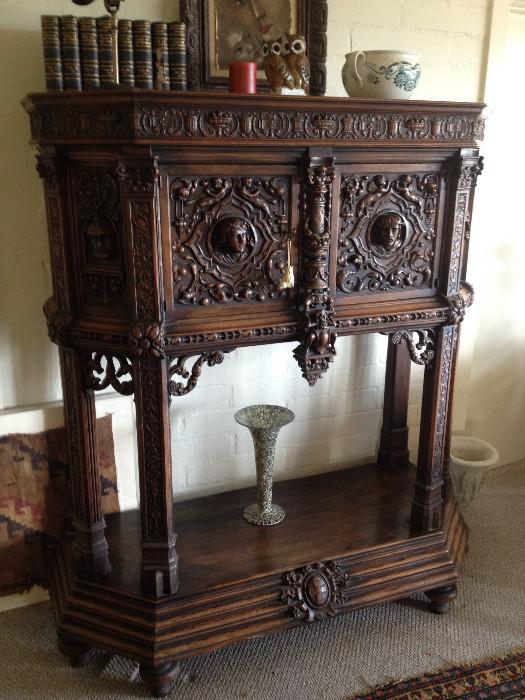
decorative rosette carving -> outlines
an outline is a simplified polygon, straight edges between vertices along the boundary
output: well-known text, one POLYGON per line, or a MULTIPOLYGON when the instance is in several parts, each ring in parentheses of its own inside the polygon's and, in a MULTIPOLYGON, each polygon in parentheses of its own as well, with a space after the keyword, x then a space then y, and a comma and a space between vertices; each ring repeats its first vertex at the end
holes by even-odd
POLYGON ((150 358, 159 359, 164 357, 165 342, 162 325, 153 323, 151 324, 142 326, 137 324, 131 327, 129 338, 129 346, 132 357, 137 358, 150 358))
POLYGON ((309 622, 329 616, 335 616, 337 609, 345 603, 349 577, 349 573, 344 571, 341 565, 336 561, 329 561, 310 564, 300 569, 292 570, 284 575, 280 600, 288 606, 292 617, 309 622))
POLYGON ((423 365, 427 365, 431 364, 435 356, 435 345, 432 331, 428 330, 416 330, 410 331, 401 330, 394 332, 391 338, 391 342, 396 345, 406 341, 411 360, 416 364, 423 365), (413 336, 417 336, 417 341, 413 336))

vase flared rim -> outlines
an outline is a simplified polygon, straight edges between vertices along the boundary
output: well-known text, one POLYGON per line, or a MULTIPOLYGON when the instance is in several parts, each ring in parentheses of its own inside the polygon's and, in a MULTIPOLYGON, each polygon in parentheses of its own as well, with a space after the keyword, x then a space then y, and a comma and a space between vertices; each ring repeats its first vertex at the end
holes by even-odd
POLYGON ((267 404, 250 405, 238 410, 234 415, 236 422, 245 427, 252 429, 267 429, 283 427, 294 420, 295 414, 287 408, 282 406, 267 404))

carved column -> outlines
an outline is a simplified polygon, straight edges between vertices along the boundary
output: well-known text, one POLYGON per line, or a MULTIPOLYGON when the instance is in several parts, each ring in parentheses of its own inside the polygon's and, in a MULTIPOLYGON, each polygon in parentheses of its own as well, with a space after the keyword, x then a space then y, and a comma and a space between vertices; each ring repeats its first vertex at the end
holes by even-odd
POLYGON ((406 344, 393 342, 394 334, 390 334, 389 339, 385 380, 383 419, 377 462, 379 466, 384 468, 407 467, 409 461, 408 438, 409 432, 407 423, 410 377, 410 356, 406 344))
POLYGON ((75 535, 73 549, 73 559, 78 573, 90 577, 107 574, 110 568, 101 500, 101 486, 99 474, 94 391, 85 387, 84 377, 87 358, 79 351, 61 348, 60 353, 71 474, 74 511, 73 526, 75 535))
POLYGON ((74 349, 68 349, 67 334, 68 327, 76 301, 74 294, 74 271, 69 263, 74 257, 71 248, 71 239, 66 234, 66 178, 61 161, 57 158, 54 149, 42 149, 37 159, 37 169, 44 183, 54 295, 44 306, 50 338, 60 346, 63 392, 70 465, 69 482, 69 521, 74 533, 73 558, 76 569, 81 576, 95 577, 109 573, 110 567, 101 502, 101 492, 96 436, 94 392, 85 388, 83 380, 84 354, 74 349))
POLYGON ((443 468, 446 452, 446 446, 451 406, 452 375, 455 358, 457 339, 457 328, 453 325, 435 329, 434 354, 432 361, 426 363, 424 381, 419 447, 415 491, 412 507, 411 523, 414 528, 423 531, 438 529, 442 523, 443 499, 442 489, 443 485, 443 468))
POLYGON ((450 260, 448 274, 444 279, 444 285, 440 288, 441 293, 448 297, 459 292, 461 280, 464 280, 470 233, 471 214, 473 203, 473 195, 478 175, 483 171, 483 159, 467 149, 462 149, 461 155, 453 162, 451 177, 452 192, 454 200, 450 215, 452 219, 449 226, 453 232, 449 260, 450 260))
POLYGON ((300 345, 294 351, 294 355, 302 371, 304 377, 311 386, 326 372, 336 353, 335 346, 335 310, 329 287, 329 253, 331 234, 332 185, 335 175, 332 156, 311 154, 306 163, 303 199, 303 257, 301 287, 301 297, 304 326, 300 345))
POLYGON ((128 234, 128 256, 129 290, 134 321, 130 330, 130 354, 132 359, 137 419, 137 438, 140 480, 142 532, 142 585, 144 594, 158 597, 176 592, 178 584, 178 570, 173 527, 172 471, 171 462, 168 383, 168 362, 164 353, 163 317, 164 302, 161 279, 159 218, 157 209, 159 178, 157 163, 147 152, 140 152, 135 156, 121 159, 118 166, 128 234))

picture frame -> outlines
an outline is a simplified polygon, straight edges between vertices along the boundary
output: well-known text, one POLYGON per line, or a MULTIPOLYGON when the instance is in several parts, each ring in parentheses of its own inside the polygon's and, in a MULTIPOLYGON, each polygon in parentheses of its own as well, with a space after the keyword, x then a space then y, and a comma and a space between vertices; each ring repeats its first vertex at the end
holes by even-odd
MULTIPOLYGON (((180 18, 187 26, 187 52, 188 90, 228 90, 227 52, 224 48, 224 35, 228 31, 228 48, 235 41, 236 52, 243 41, 248 46, 247 55, 251 44, 280 38, 285 21, 291 20, 290 31, 305 35, 311 72, 310 95, 324 95, 326 88, 326 69, 328 0, 180 0, 180 18), (261 14, 270 17, 271 24, 261 25, 261 14), (253 27, 248 24, 250 11, 253 16, 253 27), (266 35, 259 30, 267 30, 266 35)), ((270 87, 263 71, 258 70, 257 92, 270 92, 270 87)))

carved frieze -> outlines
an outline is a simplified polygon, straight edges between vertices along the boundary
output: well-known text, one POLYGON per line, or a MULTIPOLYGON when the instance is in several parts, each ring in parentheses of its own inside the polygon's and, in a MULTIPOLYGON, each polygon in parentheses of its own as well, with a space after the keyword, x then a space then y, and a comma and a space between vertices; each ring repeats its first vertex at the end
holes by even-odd
POLYGON ((156 102, 141 103, 136 99, 118 105, 92 101, 79 105, 62 105, 56 99, 49 105, 36 99, 30 114, 33 140, 52 141, 71 138, 105 141, 127 139, 206 139, 297 140, 335 141, 407 142, 472 143, 483 139, 484 120, 470 110, 463 113, 460 108, 452 112, 449 108, 443 113, 414 109, 410 112, 396 112, 383 109, 344 111, 326 101, 323 110, 305 106, 303 101, 297 101, 297 106, 287 109, 276 103, 272 107, 252 108, 232 107, 226 110, 210 97, 201 105, 195 100, 190 104, 181 103, 164 96, 156 102))
POLYGON ((280 600, 288 606, 291 614, 295 618, 310 622, 329 616, 334 616, 339 608, 345 603, 348 585, 350 576, 336 560, 311 564, 284 574, 280 600))
POLYGON ((123 395, 130 395, 134 393, 133 377, 133 368, 128 358, 123 355, 115 355, 97 352, 98 353, 91 353, 91 357, 87 360, 85 370, 85 386, 95 391, 99 391, 111 386, 114 390, 123 395))
POLYGON ((305 190, 303 194, 303 219, 304 223, 302 273, 302 312, 304 325, 300 345, 295 348, 294 355, 302 371, 303 376, 311 386, 326 372, 335 355, 336 326, 333 300, 329 292, 329 270, 330 226, 333 181, 335 177, 332 158, 328 158, 324 163, 313 159, 309 162, 305 178, 305 190))
POLYGON ((191 356, 191 355, 180 356, 173 361, 169 369, 169 378, 168 391, 171 396, 182 396, 192 391, 197 385, 198 380, 201 374, 203 365, 206 364, 210 367, 223 363, 224 357, 224 353, 219 351, 201 353, 193 364, 191 372, 186 368, 186 364, 191 356), (174 380, 175 375, 183 378, 186 382, 178 382, 174 380))
POLYGON ((413 288, 432 288, 436 233, 436 213, 439 202, 439 175, 434 173, 394 176, 379 173, 375 175, 350 175, 342 177, 340 197, 340 229, 338 241, 337 288, 340 293, 379 292, 413 288))
POLYGON ((434 359, 435 355, 435 346, 433 332, 428 330, 400 330, 393 333, 391 337, 391 342, 395 345, 406 342, 409 354, 411 359, 415 364, 424 365, 430 365, 434 359), (414 339, 414 334, 417 339, 414 339))
POLYGON ((262 302, 285 297, 290 293, 280 287, 287 260, 287 240, 289 235, 290 181, 285 177, 215 177, 207 178, 175 177, 170 182, 174 303, 179 304, 194 304, 207 305, 237 302, 262 302))
POLYGON ((77 242, 82 269, 83 285, 83 295, 86 303, 108 306, 121 306, 124 302, 123 292, 125 284, 121 245, 122 218, 118 182, 113 167, 90 167, 86 165, 77 165, 72 167, 73 179, 74 197, 76 212, 77 242))

